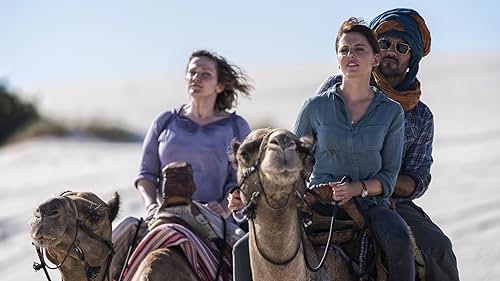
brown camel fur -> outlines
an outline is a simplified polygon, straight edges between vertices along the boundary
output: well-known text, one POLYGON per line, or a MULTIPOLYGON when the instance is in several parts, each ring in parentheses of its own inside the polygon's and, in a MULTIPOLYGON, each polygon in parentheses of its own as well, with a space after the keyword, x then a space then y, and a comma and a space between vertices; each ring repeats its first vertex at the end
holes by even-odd
MULTIPOLYGON (((305 138, 297 139, 291 132, 284 130, 259 129, 254 131, 240 144, 233 143, 233 154, 238 176, 242 198, 246 204, 251 206, 248 214, 251 218, 254 209, 254 218, 249 221, 249 249, 253 280, 340 280, 344 281, 357 280, 350 272, 345 260, 332 250, 329 254, 323 268, 316 272, 311 271, 306 267, 305 254, 310 265, 314 267, 318 264, 318 256, 321 257, 323 249, 319 248, 314 249, 308 239, 302 239, 305 235, 299 224, 297 207, 302 204, 305 190, 305 179, 312 169, 312 160, 310 150, 312 146, 312 140, 305 138)), ((347 204, 344 208, 354 220, 345 222, 353 227, 364 228, 364 221, 354 204, 347 204)), ((360 247, 355 242, 341 237, 335 233, 336 243, 342 243, 351 248, 360 247)), ((386 273, 379 269, 377 280, 386 280, 386 273)), ((382 267, 379 260, 378 267, 382 267)))
MULTIPOLYGON (((59 268, 63 281, 88 281, 84 265, 81 261, 75 246, 79 247, 84 255, 86 263, 93 267, 100 267, 98 273, 92 280, 104 280, 104 273, 108 256, 110 252, 106 246, 77 227, 77 217, 89 229, 104 240, 111 241, 112 223, 117 214, 119 207, 119 196, 116 192, 113 198, 106 203, 93 193, 87 192, 68 192, 61 196, 49 199, 42 203, 36 208, 31 226, 31 236, 35 245, 45 250, 48 259, 55 265, 62 263, 59 268), (74 238, 77 242, 73 244, 74 238)), ((177 281, 185 281, 198 280, 179 247, 165 249, 159 249, 152 252, 142 261, 140 267, 134 275, 133 280, 150 281, 157 281, 164 280, 168 275, 168 280, 177 281)))
POLYGON ((36 246, 45 250, 48 259, 55 265, 60 265, 59 269, 63 280, 84 281, 88 280, 85 268, 85 263, 91 267, 95 267, 95 280, 103 280, 106 269, 106 259, 111 252, 102 241, 98 241, 86 232, 84 228, 100 237, 105 241, 110 241, 112 228, 111 222, 116 217, 119 207, 119 197, 117 192, 107 204, 94 194, 87 192, 66 192, 61 196, 49 199, 42 203, 36 208, 31 226, 31 237, 36 246), (76 250, 83 252, 84 262, 80 257, 76 250), (83 226, 79 227, 78 220, 83 226))

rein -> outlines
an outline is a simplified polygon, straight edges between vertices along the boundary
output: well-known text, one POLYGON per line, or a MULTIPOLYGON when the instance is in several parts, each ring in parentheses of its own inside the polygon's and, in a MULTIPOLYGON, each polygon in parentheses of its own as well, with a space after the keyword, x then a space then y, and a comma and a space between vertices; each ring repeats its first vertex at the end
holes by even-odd
POLYGON ((36 246, 34 247, 41 263, 33 262, 33 269, 36 271, 43 269, 48 281, 52 281, 47 269, 58 269, 63 265, 73 248, 85 269, 86 276, 88 281, 94 280, 101 270, 101 266, 90 266, 86 260, 84 253, 80 246, 80 241, 77 239, 78 231, 81 230, 91 238, 102 243, 107 247, 109 251, 106 258, 106 266, 103 275, 102 281, 109 278, 109 272, 111 263, 114 253, 113 245, 111 241, 105 239, 98 235, 85 225, 85 223, 79 219, 78 210, 73 201, 64 195, 63 197, 69 201, 75 212, 75 234, 72 241, 61 262, 53 267, 50 267, 46 262, 44 256, 47 256, 47 250, 36 246))

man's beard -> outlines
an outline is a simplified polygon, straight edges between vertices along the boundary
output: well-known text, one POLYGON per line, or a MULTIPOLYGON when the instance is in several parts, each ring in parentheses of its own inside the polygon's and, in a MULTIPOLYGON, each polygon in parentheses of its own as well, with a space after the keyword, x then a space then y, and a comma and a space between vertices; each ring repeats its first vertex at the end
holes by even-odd
POLYGON ((383 61, 379 64, 378 68, 381 73, 388 79, 393 78, 404 76, 406 74, 405 72, 400 70, 399 67, 399 61, 396 59, 392 59, 391 57, 391 61, 384 61, 384 59, 381 60, 383 61))

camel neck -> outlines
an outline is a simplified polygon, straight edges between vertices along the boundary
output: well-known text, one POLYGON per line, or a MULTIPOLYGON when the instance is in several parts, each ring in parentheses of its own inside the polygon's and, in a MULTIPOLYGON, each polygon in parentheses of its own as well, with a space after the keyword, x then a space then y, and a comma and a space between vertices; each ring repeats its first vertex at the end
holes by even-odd
MULTIPOLYGON (((275 281, 306 280, 305 263, 303 253, 303 245, 301 245, 301 240, 302 230, 298 223, 296 206, 290 206, 288 213, 277 216, 271 216, 269 210, 265 210, 259 209, 255 221, 255 225, 250 224, 249 237, 249 243, 251 262, 254 280, 271 280, 275 281), (272 263, 286 262, 286 264, 279 265, 272 263), (253 227, 255 227, 255 232, 253 231, 253 227), (269 262, 270 259, 274 262, 269 262)), ((273 209, 272 213, 277 213, 273 209)))

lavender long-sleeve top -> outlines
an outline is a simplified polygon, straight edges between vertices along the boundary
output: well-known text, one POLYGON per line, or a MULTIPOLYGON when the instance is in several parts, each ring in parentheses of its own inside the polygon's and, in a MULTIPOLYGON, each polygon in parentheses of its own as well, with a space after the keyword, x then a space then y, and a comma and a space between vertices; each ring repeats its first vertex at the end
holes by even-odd
POLYGON ((199 125, 188 118, 179 114, 177 110, 171 110, 162 113, 154 120, 145 137, 143 144, 142 158, 140 162, 139 173, 135 181, 135 186, 140 179, 145 179, 154 183, 157 188, 157 201, 160 202, 162 197, 162 184, 161 169, 173 161, 184 161, 192 164, 194 181, 196 185, 196 191, 193 195, 193 199, 203 202, 217 201, 221 202, 225 197, 226 192, 232 187, 236 185, 236 174, 228 158, 228 154, 231 141, 235 138, 240 141, 251 132, 248 123, 241 117, 235 113, 230 114, 227 118, 203 125, 199 125))

